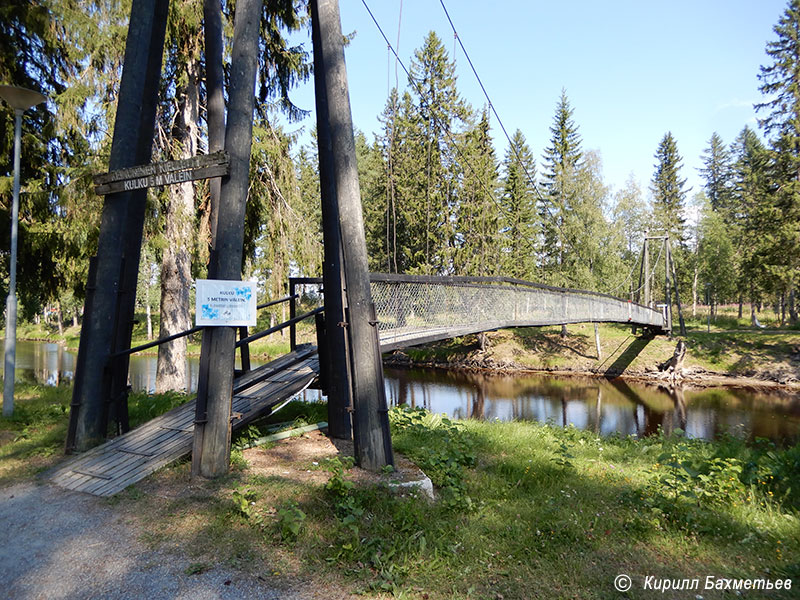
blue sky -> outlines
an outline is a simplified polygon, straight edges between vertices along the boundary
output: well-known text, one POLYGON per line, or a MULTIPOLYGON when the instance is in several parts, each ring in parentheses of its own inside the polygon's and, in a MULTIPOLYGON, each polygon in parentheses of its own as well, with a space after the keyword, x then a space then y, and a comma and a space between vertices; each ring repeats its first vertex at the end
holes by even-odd
MULTIPOLYGON (((788 3, 774 0, 570 1, 566 2, 445 0, 445 6, 509 134, 519 127, 540 163, 561 88, 566 89, 585 148, 600 151, 605 182, 617 191, 631 174, 647 194, 657 145, 667 131, 671 131, 678 144, 690 198, 700 189, 701 154, 714 130, 729 144, 747 123, 757 130, 753 103, 761 101, 757 76, 760 65, 767 64, 766 42, 776 38, 772 30, 788 3)), ((394 59, 389 60, 386 46, 361 0, 339 0, 344 33, 357 32, 346 52, 354 124, 371 138, 379 128, 377 117, 386 103, 388 83, 394 84, 394 59)), ((403 0, 399 48, 397 42, 401 0, 366 0, 370 8, 407 67, 429 30, 435 30, 456 62, 459 92, 475 108, 481 108, 486 101, 461 49, 455 47, 453 33, 438 0, 403 0)), ((313 110, 313 85, 296 91, 293 98, 301 107, 313 110)), ((491 122, 499 158, 503 156, 507 144, 495 119, 491 122)), ((302 123, 308 131, 313 125, 313 115, 302 123)), ((400 88, 406 87, 406 77, 399 71, 400 88)))

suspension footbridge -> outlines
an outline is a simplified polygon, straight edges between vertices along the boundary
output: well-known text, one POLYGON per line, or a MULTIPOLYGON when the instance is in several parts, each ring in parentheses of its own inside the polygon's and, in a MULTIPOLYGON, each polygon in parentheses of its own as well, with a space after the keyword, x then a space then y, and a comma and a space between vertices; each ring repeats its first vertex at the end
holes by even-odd
MULTIPOLYGON (((385 352, 435 341, 498 329, 589 322, 625 323, 659 332, 665 331, 666 319, 662 311, 599 293, 552 287, 506 278, 438 277, 372 274, 370 281, 381 351, 385 352)), ((145 424, 65 462, 48 474, 48 478, 59 486, 100 496, 112 495, 139 481, 156 470, 191 453, 194 428, 195 404, 192 400, 145 424)), ((234 381, 231 424, 234 431, 265 415, 313 383, 320 373, 320 362, 315 346, 293 344, 292 352, 267 364, 241 372, 234 381)), ((290 328, 324 310, 322 280, 317 278, 293 278, 290 283, 292 307, 298 299, 319 306, 265 331, 273 332, 285 327, 290 328)), ((266 333, 244 334, 237 345, 245 353, 249 344, 266 333)))

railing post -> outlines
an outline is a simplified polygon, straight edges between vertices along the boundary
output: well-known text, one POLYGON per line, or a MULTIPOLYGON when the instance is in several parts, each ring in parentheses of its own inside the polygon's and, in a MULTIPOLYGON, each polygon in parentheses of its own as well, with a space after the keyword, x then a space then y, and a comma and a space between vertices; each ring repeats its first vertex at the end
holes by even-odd
MULTIPOLYGON (((245 373, 251 370, 250 355, 249 348, 249 344, 243 344, 240 348, 240 353, 242 372, 245 373)), ((240 340, 244 339, 248 337, 248 330, 247 326, 243 326, 239 328, 239 336, 240 340)))
POLYGON ((316 313, 315 318, 317 346, 320 367, 319 380, 320 390, 324 396, 329 396, 330 368, 330 362, 327 342, 326 319, 324 313, 316 313))
MULTIPOLYGON (((294 279, 290 277, 289 282, 289 286, 288 290, 290 298, 289 305, 289 317, 291 321, 296 315, 296 298, 294 297, 296 292, 296 285, 294 279)), ((290 326, 290 351, 295 351, 297 346, 296 333, 296 326, 293 322, 290 326)))

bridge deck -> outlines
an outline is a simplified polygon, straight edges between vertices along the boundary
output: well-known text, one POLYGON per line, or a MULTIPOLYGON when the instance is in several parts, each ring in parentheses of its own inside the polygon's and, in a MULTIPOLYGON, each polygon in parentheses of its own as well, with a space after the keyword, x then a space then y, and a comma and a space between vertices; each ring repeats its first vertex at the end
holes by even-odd
MULTIPOLYGON (((47 474, 47 478, 59 486, 100 496, 110 496, 137 482, 158 469, 190 453, 192 444, 196 402, 192 400, 144 424, 93 449, 66 461, 47 474)), ((270 411, 275 406, 306 388, 317 377, 319 366, 315 348, 305 347, 251 371, 235 380, 232 411, 242 415, 232 421, 232 429, 237 430, 270 411)))

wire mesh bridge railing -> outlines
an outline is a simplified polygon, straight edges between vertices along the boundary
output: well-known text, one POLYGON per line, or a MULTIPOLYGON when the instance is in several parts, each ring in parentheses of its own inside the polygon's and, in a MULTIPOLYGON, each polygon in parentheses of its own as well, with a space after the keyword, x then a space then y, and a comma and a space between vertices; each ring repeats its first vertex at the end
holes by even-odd
MULTIPOLYGON (((664 312, 600 293, 553 287, 507 278, 453 277, 370 274, 371 289, 381 343, 381 350, 385 351, 479 332, 512 327, 538 326, 588 322, 606 322, 627 323, 660 331, 666 328, 664 312)), ((290 295, 297 293, 313 302, 322 302, 322 278, 291 278, 290 295)))

